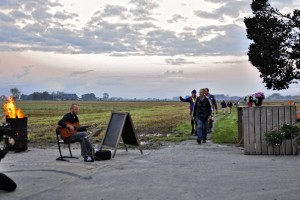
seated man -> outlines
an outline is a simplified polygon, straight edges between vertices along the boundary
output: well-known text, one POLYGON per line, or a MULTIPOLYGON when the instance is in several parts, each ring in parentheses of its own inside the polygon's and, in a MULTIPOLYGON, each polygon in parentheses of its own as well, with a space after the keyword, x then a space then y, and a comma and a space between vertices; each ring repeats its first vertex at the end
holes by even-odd
POLYGON ((77 117, 78 109, 79 109, 77 104, 72 104, 70 108, 70 112, 64 115, 63 117, 58 123, 59 126, 68 131, 61 131, 61 135, 62 139, 66 142, 79 142, 81 146, 81 154, 83 157, 85 162, 93 162, 94 160, 91 154, 92 148, 92 146, 88 138, 86 133, 86 129, 80 129, 79 124, 79 118, 77 117))

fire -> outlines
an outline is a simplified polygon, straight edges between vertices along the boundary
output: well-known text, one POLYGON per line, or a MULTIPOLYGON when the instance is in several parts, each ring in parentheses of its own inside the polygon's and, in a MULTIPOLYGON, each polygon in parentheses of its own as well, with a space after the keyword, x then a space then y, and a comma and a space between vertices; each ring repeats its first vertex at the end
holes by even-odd
POLYGON ((13 97, 9 97, 6 102, 5 104, 4 102, 4 109, 6 118, 24 118, 25 116, 22 111, 21 109, 17 108, 14 102, 13 97))

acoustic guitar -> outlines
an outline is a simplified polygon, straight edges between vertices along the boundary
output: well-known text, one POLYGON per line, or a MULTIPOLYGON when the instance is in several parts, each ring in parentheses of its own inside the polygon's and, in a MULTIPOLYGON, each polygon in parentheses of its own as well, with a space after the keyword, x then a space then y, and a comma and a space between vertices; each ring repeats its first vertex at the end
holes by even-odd
POLYGON ((74 128, 74 130, 70 130, 68 127, 62 128, 63 127, 58 127, 58 129, 57 129, 62 137, 66 138, 69 137, 77 132, 77 130, 82 129, 86 129, 92 127, 96 127, 99 125, 95 124, 87 126, 80 126, 78 122, 70 123, 71 122, 66 122, 66 124, 72 125, 74 128))

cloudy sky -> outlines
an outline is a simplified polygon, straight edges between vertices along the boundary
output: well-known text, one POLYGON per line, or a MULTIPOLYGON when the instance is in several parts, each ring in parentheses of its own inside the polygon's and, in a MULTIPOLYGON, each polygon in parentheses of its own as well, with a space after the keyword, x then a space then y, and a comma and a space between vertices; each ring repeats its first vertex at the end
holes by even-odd
MULTIPOLYGON (((242 96, 262 91, 269 95, 279 91, 267 90, 262 82, 257 69, 249 63, 247 55, 248 46, 252 42, 247 39, 243 18, 251 15, 250 4, 253 0, 101 0, 0 0, 0 94, 9 95, 10 89, 16 87, 24 94, 48 91, 49 93, 60 91, 67 93, 75 93, 79 96, 88 93, 94 93, 98 97, 102 97, 105 92, 112 97, 139 98, 169 98, 188 95, 192 89, 198 90, 203 87, 208 87, 213 94, 237 95, 242 96)), ((284 13, 300 7, 299 0, 271 0, 271 4, 284 13)), ((284 95, 300 93, 300 85, 294 84, 287 90, 279 92, 284 95)))

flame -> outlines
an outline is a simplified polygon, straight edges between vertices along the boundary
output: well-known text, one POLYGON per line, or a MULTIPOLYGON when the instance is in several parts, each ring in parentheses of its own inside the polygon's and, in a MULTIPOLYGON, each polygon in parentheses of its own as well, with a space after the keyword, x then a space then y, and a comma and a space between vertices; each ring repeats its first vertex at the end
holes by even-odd
POLYGON ((5 114, 6 118, 24 118, 25 116, 22 111, 21 109, 17 108, 14 102, 13 97, 9 97, 4 105, 5 114))

